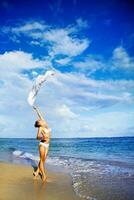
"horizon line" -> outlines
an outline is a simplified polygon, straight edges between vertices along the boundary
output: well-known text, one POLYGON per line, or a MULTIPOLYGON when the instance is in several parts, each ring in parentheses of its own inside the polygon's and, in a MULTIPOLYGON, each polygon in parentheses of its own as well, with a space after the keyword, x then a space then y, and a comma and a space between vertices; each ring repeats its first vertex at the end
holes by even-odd
MULTIPOLYGON (((96 137, 51 137, 51 139, 87 139, 102 138, 123 138, 130 137, 134 137, 134 136, 108 136, 104 137, 98 136, 96 137)), ((38 140, 36 138, 32 137, 0 137, 0 139, 33 139, 38 140)))

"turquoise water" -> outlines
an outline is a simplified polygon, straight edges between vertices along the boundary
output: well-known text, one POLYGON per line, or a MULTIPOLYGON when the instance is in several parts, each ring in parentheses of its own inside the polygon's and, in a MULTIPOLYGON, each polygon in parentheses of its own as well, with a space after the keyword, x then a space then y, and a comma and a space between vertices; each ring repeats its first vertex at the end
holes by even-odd
MULTIPOLYGON (((82 139, 78 138, 72 139, 51 139, 51 141, 48 158, 47 159, 47 164, 57 167, 59 166, 65 169, 69 170, 70 174, 72 177, 73 187, 76 194, 80 196, 84 199, 97 200, 117 200, 134 200, 134 187, 133 189, 134 181, 134 137, 123 137, 121 138, 86 138, 82 139)), ((38 151, 38 142, 34 139, 0 139, 0 160, 18 163, 22 163, 30 165, 34 164, 37 165, 39 160, 38 151)))

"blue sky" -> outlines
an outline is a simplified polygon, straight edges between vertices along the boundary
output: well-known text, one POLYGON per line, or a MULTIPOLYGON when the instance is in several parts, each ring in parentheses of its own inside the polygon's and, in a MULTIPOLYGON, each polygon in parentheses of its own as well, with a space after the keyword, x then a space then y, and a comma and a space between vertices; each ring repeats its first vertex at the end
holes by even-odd
POLYGON ((37 76, 44 73, 48 69, 52 69, 56 70, 56 74, 54 78, 49 80, 41 89, 38 95, 36 102, 45 115, 47 121, 52 129, 52 137, 99 137, 134 136, 134 127, 133 123, 134 115, 134 35, 134 6, 132 1, 120 1, 116 0, 108 1, 85 1, 77 0, 67 1, 63 0, 51 1, 29 1, 25 4, 24 1, 9 1, 4 0, 0 2, 0 15, 1 19, 0 24, 0 66, 1 70, 0 77, 0 137, 35 137, 36 133, 33 126, 36 116, 27 102, 27 96, 37 76))

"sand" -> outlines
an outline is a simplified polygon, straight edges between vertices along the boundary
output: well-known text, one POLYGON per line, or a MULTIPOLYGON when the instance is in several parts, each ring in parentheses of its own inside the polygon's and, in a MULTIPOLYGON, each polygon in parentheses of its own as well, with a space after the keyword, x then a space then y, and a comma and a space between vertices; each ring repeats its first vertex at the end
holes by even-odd
POLYGON ((32 174, 34 169, 30 166, 0 162, 0 200, 26 200, 24 199, 33 200, 80 200, 80 199, 73 191, 71 178, 68 174, 61 172, 54 172, 47 169, 47 178, 48 176, 46 183, 43 184, 41 179, 40 177, 36 178, 34 178, 32 174))

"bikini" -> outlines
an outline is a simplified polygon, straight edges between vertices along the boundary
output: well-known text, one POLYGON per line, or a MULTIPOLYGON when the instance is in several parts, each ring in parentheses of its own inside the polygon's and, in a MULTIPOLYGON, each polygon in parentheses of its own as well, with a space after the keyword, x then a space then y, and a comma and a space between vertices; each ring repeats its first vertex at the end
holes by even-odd
MULTIPOLYGON (((39 144, 39 147, 41 145, 45 147, 43 148, 48 148, 49 147, 49 143, 45 143, 45 140, 42 139, 39 144)), ((52 129, 44 128, 45 132, 45 133, 49 133, 51 130, 52 129)))

